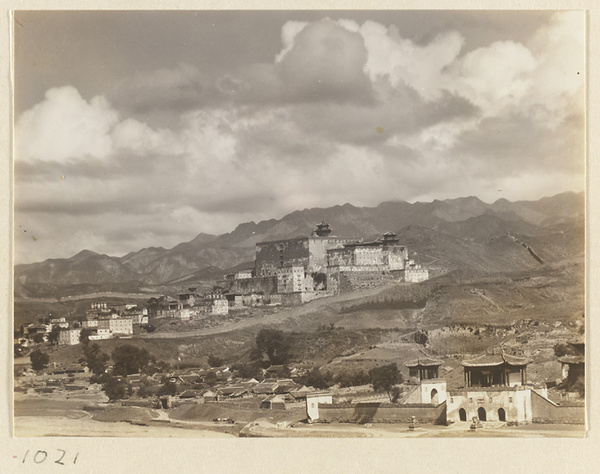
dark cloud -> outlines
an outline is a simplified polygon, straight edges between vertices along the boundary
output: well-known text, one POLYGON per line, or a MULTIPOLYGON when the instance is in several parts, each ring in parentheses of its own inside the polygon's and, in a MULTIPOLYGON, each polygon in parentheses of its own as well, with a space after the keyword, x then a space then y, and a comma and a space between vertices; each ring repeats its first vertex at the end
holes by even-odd
POLYGON ((214 78, 195 67, 188 64, 181 64, 174 68, 140 72, 133 76, 119 81, 109 94, 109 100, 129 116, 143 118, 152 122, 151 118, 169 117, 163 122, 173 126, 173 119, 177 120, 181 114, 200 108, 210 107, 228 100, 228 91, 216 84, 214 78))

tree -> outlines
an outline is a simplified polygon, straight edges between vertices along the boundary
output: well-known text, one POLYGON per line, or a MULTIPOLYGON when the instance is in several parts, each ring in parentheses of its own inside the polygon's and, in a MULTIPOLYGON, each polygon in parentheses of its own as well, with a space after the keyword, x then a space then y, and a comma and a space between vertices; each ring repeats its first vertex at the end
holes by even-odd
POLYGON ((574 355, 574 352, 569 344, 560 342, 554 345, 554 352, 555 356, 560 357, 567 355, 574 355))
POLYGON ((581 376, 577 378, 572 387, 572 389, 578 393, 582 398, 585 397, 585 380, 584 376, 581 376))
POLYGON ((44 341, 44 335, 40 333, 36 333, 33 337, 33 342, 35 342, 37 344, 43 343, 44 341))
POLYGON ((256 338, 256 355, 261 357, 266 354, 271 364, 276 365, 283 364, 288 361, 291 344, 288 336, 283 331, 271 329, 262 329, 258 334, 256 338))
POLYGON ((81 343, 85 344, 85 345, 89 344, 90 341, 89 336, 93 333, 92 329, 88 328, 83 328, 80 333, 79 339, 81 343))
POLYGON ((239 365, 233 368, 238 371, 237 375, 242 378, 254 378, 259 381, 263 379, 262 370, 260 363, 256 361, 253 362, 249 362, 245 364, 239 365))
POLYGON ((58 344, 58 341, 61 328, 57 325, 53 325, 52 329, 48 335, 48 342, 49 342, 53 345, 58 344))
POLYGON ((368 374, 363 370, 351 372, 344 372, 338 373, 334 379, 335 383, 339 384, 341 388, 348 387, 364 385, 369 384, 371 380, 368 374))
POLYGON ((30 354, 30 360, 32 365, 32 369, 36 371, 40 371, 47 367, 49 360, 49 355, 45 353, 38 349, 34 351, 30 354))
POLYGON ((392 395, 391 391, 394 386, 402 382, 402 377, 395 362, 384 366, 374 368, 369 371, 369 375, 371 379, 372 386, 375 391, 385 391, 390 399, 392 401, 392 395))
POLYGON ((325 389, 331 386, 333 382, 331 373, 327 372, 321 372, 319 367, 316 367, 311 370, 303 377, 300 380, 301 383, 308 386, 311 386, 318 389, 325 389))
POLYGON ((159 396, 162 395, 169 395, 174 396, 177 392, 177 384, 173 382, 169 381, 166 381, 159 389, 157 393, 159 396))
POLYGON ((101 351, 100 346, 96 343, 89 345, 85 345, 83 350, 85 359, 85 363, 90 370, 95 376, 99 376, 105 373, 107 368, 107 364, 110 358, 107 354, 101 351))
POLYGON ((402 393, 399 387, 395 386, 391 388, 390 395, 390 399, 392 403, 396 403, 400 397, 401 393, 402 393))
POLYGON ((424 345, 425 346, 428 340, 428 336, 427 331, 423 330, 420 330, 415 333, 414 333, 413 337, 414 341, 418 344, 424 345))
POLYGON ((116 377, 110 376, 105 376, 103 386, 102 384, 102 389, 109 398, 110 401, 112 401, 125 398, 127 391, 127 387, 124 381, 120 380, 116 377))
POLYGON ((112 358, 114 363, 113 374, 125 376, 131 374, 139 373, 152 362, 155 362, 155 358, 145 349, 131 344, 124 344, 117 347, 112 353, 112 358))
POLYGON ((142 398, 150 397, 156 395, 157 395, 158 391, 157 387, 151 384, 147 383, 143 383, 138 390, 137 395, 142 398))
POLYGON ((204 376, 203 380, 205 384, 212 387, 213 386, 217 383, 218 379, 216 373, 210 371, 204 376))

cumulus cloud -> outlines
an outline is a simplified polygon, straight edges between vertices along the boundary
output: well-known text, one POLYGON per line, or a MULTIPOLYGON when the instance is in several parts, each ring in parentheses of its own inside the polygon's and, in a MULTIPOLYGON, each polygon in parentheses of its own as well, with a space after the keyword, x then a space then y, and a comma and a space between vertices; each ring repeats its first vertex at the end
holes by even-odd
POLYGON ((43 100, 20 116, 16 126, 16 219, 29 233, 18 234, 18 260, 39 260, 50 247, 56 255, 69 256, 84 248, 115 254, 153 245, 172 246, 201 232, 220 233, 231 231, 240 222, 278 217, 300 208, 340 204, 373 205, 390 199, 426 200, 472 194, 493 201, 498 188, 511 191, 507 198, 532 198, 582 186, 584 146, 583 60, 582 15, 557 13, 526 41, 496 40, 470 48, 462 32, 452 28, 416 42, 399 29, 371 21, 329 20, 284 23, 281 30, 281 50, 264 62, 231 67, 226 74, 208 74, 198 66, 184 64, 124 78, 116 89, 86 100, 73 86, 50 89, 43 100))
POLYGON ((288 98, 299 100, 365 101, 370 99, 371 92, 370 83, 364 71, 364 67, 367 61, 367 51, 362 38, 358 33, 349 31, 327 18, 300 28, 296 25, 292 25, 293 32, 287 34, 293 41, 293 45, 286 44, 282 53, 278 58, 278 71, 283 83, 284 91, 288 98))
POLYGON ((447 89, 466 98, 479 107, 484 116, 492 116, 500 113, 501 109, 512 104, 519 104, 529 91, 533 84, 530 74, 536 68, 536 61, 531 52, 522 45, 511 41, 495 42, 487 48, 479 48, 466 54, 453 68, 452 72, 448 76, 447 89))
POLYGON ((17 159, 24 160, 63 161, 67 159, 83 157, 106 157, 112 150, 112 140, 109 132, 118 120, 118 114, 102 96, 93 97, 89 102, 82 98, 78 91, 70 86, 47 90, 44 101, 24 113, 17 121, 16 128, 17 159))

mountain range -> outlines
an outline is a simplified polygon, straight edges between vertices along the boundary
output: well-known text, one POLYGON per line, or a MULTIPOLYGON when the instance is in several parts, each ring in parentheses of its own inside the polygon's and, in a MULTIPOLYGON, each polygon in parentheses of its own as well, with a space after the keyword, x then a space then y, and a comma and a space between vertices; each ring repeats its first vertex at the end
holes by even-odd
POLYGON ((421 264, 429 267, 433 275, 459 269, 480 272, 512 271, 533 268, 547 262, 584 255, 585 198, 583 193, 566 192, 534 201, 509 201, 502 198, 489 205, 476 197, 409 203, 404 201, 384 202, 375 207, 357 207, 350 204, 294 211, 280 219, 242 223, 232 232, 217 236, 202 233, 189 242, 183 242, 172 248, 150 247, 117 258, 85 250, 68 259, 49 259, 43 262, 14 266, 15 296, 37 296, 60 293, 67 287, 79 286, 81 291, 99 288, 108 291, 152 285, 174 285, 197 281, 221 279, 224 273, 239 269, 252 267, 256 242, 284 239, 310 234, 318 222, 328 222, 336 236, 372 239, 388 231, 396 232, 401 243, 407 246, 411 255, 421 264), (538 260, 532 258, 532 251, 538 256, 538 260))

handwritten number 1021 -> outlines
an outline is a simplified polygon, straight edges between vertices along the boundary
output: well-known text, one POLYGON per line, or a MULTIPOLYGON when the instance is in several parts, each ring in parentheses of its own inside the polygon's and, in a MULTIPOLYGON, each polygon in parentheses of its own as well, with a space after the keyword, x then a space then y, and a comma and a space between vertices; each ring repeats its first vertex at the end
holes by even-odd
MULTIPOLYGON (((47 461, 48 457, 48 451, 39 450, 34 453, 32 457, 33 462, 37 464, 41 464, 47 461)), ((61 465, 65 465, 64 459, 67 453, 66 451, 61 449, 57 449, 58 453, 54 463, 61 465)), ((27 450, 23 456, 22 463, 26 463, 30 450, 27 450)), ((72 464, 76 464, 79 454, 80 453, 76 453, 72 460, 72 464)))

